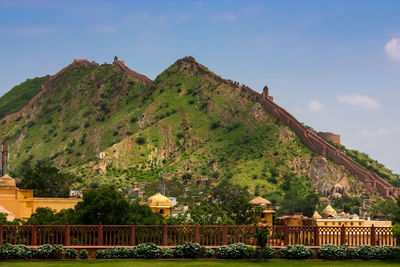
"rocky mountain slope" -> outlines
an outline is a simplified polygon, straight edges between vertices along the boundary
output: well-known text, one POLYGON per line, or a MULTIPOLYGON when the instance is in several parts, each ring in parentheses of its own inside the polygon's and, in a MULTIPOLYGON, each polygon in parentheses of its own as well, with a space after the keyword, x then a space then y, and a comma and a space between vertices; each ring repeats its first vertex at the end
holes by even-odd
MULTIPOLYGON (((10 167, 16 171, 38 160, 49 158, 59 167, 74 171, 82 177, 77 188, 97 184, 115 184, 122 188, 129 188, 138 182, 157 180, 161 170, 167 178, 178 178, 187 183, 207 184, 224 179, 247 187, 251 190, 272 199, 282 195, 281 183, 288 177, 308 177, 313 181, 314 187, 320 194, 334 198, 347 194, 355 196, 367 195, 374 199, 387 195, 369 180, 364 179, 326 152, 322 153, 315 140, 312 146, 295 128, 296 120, 284 117, 282 111, 265 93, 261 95, 236 82, 223 79, 190 57, 186 57, 177 61, 152 81, 147 77, 131 70, 116 57, 113 64, 99 64, 85 60, 77 60, 53 76, 40 78, 43 83, 38 94, 28 101, 21 98, 11 99, 6 95, 0 98, 0 110, 3 103, 18 101, 26 105, 17 112, 7 110, 1 114, 0 134, 10 142, 10 167)), ((327 144, 329 153, 335 153, 327 144)))

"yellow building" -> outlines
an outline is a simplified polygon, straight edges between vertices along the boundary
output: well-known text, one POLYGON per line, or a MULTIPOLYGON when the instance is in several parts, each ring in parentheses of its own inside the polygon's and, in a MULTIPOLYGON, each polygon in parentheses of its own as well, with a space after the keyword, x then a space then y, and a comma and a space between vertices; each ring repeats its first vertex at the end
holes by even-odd
POLYGON ((173 204, 171 200, 160 193, 156 193, 156 194, 152 196, 147 199, 147 204, 151 209, 154 213, 159 213, 163 215, 165 217, 169 217, 170 215, 171 217, 173 204))
POLYGON ((263 208, 260 219, 260 222, 264 223, 268 226, 272 226, 273 224, 273 215, 275 212, 272 207, 272 203, 270 201, 259 196, 250 201, 249 203, 256 207, 260 207, 263 208))
POLYGON ((25 220, 29 219, 32 213, 34 213, 37 208, 42 207, 46 207, 51 208, 54 212, 58 212, 63 209, 74 208, 77 203, 81 201, 81 199, 75 198, 35 198, 32 189, 19 189, 16 185, 15 180, 7 174, 0 178, 0 204, 3 208, 3 212, 8 214, 9 219, 14 218, 25 220))
POLYGON ((347 214, 343 212, 339 214, 329 205, 322 211, 322 218, 316 210, 313 217, 315 220, 317 226, 345 226, 349 227, 353 226, 362 227, 370 227, 373 225, 377 227, 391 227, 393 222, 385 220, 380 220, 360 219, 357 215, 353 215, 347 214))

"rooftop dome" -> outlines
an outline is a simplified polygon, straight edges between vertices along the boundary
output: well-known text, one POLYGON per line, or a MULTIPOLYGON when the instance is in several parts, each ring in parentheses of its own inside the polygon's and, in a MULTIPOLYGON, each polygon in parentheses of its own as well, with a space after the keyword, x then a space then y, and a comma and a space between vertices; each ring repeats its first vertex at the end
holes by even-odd
POLYGON ((317 212, 319 211, 315 211, 312 217, 312 218, 317 219, 322 219, 322 216, 317 212))
POLYGON ((16 183, 14 179, 10 176, 8 174, 4 175, 4 176, 0 178, 0 187, 16 187, 16 183))
POLYGON ((147 201, 148 206, 152 208, 171 208, 173 205, 172 201, 166 197, 159 193, 156 193, 156 194, 148 198, 147 201))
POLYGON ((250 201, 250 203, 254 205, 265 206, 270 206, 273 204, 270 201, 266 199, 259 196, 255 198, 250 201))
POLYGON ((325 209, 323 211, 323 213, 322 211, 324 217, 335 216, 337 216, 337 212, 330 206, 332 205, 327 205, 325 209))

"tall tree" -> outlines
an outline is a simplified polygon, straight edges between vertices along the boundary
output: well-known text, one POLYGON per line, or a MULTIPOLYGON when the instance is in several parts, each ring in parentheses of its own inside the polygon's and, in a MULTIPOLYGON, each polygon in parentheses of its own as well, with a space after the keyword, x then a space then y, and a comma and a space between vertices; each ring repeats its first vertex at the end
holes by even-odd
POLYGON ((86 192, 83 197, 83 201, 77 204, 75 208, 79 223, 84 224, 99 224, 99 223, 111 225, 124 224, 128 224, 129 222, 130 204, 127 199, 122 196, 113 186, 96 189, 91 189, 86 192))
POLYGON ((311 217, 313 213, 318 202, 318 196, 312 188, 311 180, 307 178, 298 178, 294 179, 292 178, 283 184, 286 190, 284 196, 279 203, 280 208, 279 209, 279 213, 290 212, 301 212, 305 215, 311 217))
POLYGON ((32 168, 28 168, 23 171, 22 176, 22 183, 24 188, 34 189, 35 196, 44 197, 68 197, 71 185, 75 182, 76 178, 73 174, 61 172, 58 168, 54 167, 50 161, 40 161, 32 168))

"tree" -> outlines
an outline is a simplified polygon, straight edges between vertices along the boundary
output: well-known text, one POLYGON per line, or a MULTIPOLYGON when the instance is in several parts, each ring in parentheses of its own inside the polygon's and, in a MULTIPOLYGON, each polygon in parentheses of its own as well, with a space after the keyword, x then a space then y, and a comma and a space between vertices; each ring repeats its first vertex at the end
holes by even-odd
POLYGON ((213 205, 198 205, 192 206, 188 212, 189 216, 189 222, 193 224, 206 225, 232 225, 236 222, 226 214, 220 203, 217 203, 213 205))
POLYGON ((332 204, 334 204, 332 206, 337 209, 339 209, 346 213, 354 214, 358 214, 359 210, 359 208, 361 205, 361 199, 356 197, 353 198, 345 195, 340 198, 334 200, 332 204))
POLYGON ((53 225, 55 221, 55 217, 54 213, 51 209, 51 208, 46 207, 44 208, 37 208, 35 212, 36 213, 31 214, 31 216, 28 220, 27 223, 29 225, 53 225))
POLYGON ((162 215, 158 213, 153 213, 150 208, 146 205, 140 205, 139 202, 133 202, 135 203, 131 204, 130 211, 129 222, 130 224, 143 225, 158 225, 163 223, 164 219, 162 215))
POLYGON ((98 224, 100 223, 110 225, 129 224, 130 210, 130 204, 127 199, 122 196, 113 186, 109 186, 98 189, 91 189, 86 192, 83 197, 83 201, 77 204, 75 208, 77 219, 80 224, 98 224))
POLYGON ((310 218, 313 214, 315 207, 318 202, 318 195, 311 189, 311 181, 307 178, 299 178, 297 179, 291 179, 284 185, 287 189, 283 197, 279 203, 280 208, 279 209, 279 213, 290 212, 301 212, 310 218))
POLYGON ((41 197, 68 197, 71 186, 77 178, 73 174, 61 172, 58 168, 54 167, 50 161, 39 161, 34 168, 28 168, 23 171, 22 176, 22 183, 24 188, 34 189, 35 195, 41 197))
POLYGON ((20 219, 15 219, 12 221, 8 221, 7 216, 9 216, 5 213, 0 212, 0 224, 3 225, 19 225, 23 224, 23 221, 20 219))
POLYGON ((249 202, 251 199, 249 192, 244 188, 238 185, 234 185, 224 180, 220 182, 220 184, 210 190, 209 195, 210 197, 202 202, 202 205, 216 205, 217 202, 221 207, 224 214, 233 221, 236 225, 253 223, 255 220, 254 216, 252 216, 252 206, 249 202))

